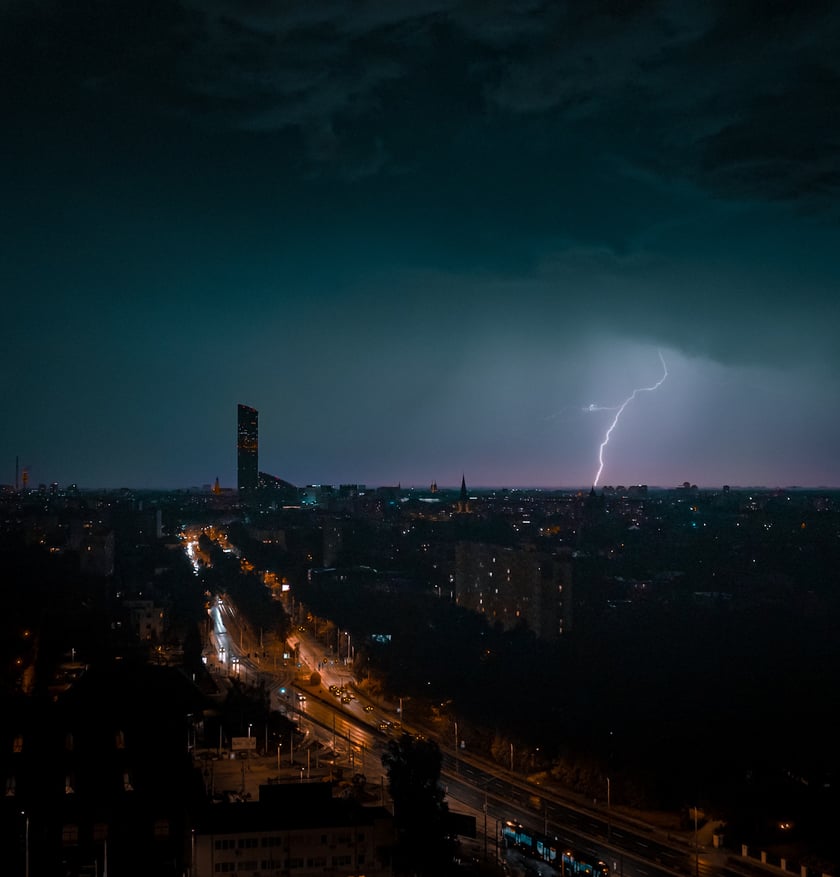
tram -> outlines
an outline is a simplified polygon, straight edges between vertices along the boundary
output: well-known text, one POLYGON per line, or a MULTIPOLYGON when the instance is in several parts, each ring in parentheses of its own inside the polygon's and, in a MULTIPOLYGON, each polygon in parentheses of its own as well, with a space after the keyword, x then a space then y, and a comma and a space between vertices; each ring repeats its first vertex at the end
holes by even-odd
POLYGON ((534 831, 513 820, 506 820, 501 827, 502 839, 509 848, 515 848, 525 855, 548 863, 559 870, 563 877, 609 877, 610 870, 607 864, 595 856, 558 844, 557 838, 534 831))

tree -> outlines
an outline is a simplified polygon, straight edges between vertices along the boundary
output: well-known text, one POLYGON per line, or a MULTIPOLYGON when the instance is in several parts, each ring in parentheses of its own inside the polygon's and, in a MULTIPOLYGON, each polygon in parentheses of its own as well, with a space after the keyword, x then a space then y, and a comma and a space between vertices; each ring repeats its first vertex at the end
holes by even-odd
POLYGON ((398 839, 393 860, 397 873, 420 875, 438 875, 446 872, 452 860, 452 849, 447 837, 448 806, 444 800, 445 794, 439 783, 442 760, 440 749, 434 741, 415 738, 405 732, 398 740, 390 740, 383 751, 382 763, 388 777, 389 790, 394 803, 394 819, 398 839))

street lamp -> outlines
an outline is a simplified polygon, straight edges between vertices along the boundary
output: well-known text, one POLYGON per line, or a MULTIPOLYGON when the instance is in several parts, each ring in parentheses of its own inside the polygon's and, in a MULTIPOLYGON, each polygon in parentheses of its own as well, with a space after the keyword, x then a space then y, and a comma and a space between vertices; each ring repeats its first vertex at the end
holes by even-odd
POLYGON ((251 737, 251 733, 252 725, 250 722, 248 725, 248 729, 247 736, 250 740, 251 737))
POLYGON ((24 811, 21 811, 21 815, 23 815, 25 819, 25 877, 29 877, 30 872, 29 861, 30 852, 29 837, 29 828, 30 822, 28 814, 24 811))
POLYGON ((695 858, 695 877, 699 877, 699 860, 698 837, 698 817, 697 806, 695 803, 694 812, 694 836, 695 858))
POLYGON ((483 807, 484 823, 484 860, 487 861, 487 826, 488 804, 488 796, 486 786, 484 792, 484 803, 483 807))
POLYGON ((458 744, 459 740, 458 731, 458 724, 456 720, 454 723, 455 745, 454 755, 455 767, 456 775, 459 771, 458 762, 458 744))

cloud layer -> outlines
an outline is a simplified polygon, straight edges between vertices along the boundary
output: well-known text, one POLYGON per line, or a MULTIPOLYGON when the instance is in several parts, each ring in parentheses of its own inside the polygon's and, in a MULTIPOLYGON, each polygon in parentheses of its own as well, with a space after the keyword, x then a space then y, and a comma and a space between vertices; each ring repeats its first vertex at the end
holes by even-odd
MULTIPOLYGON (((2 355, 5 409, 21 413, 0 450, 0 461, 37 445, 39 459, 78 461, 88 447, 84 434, 54 430, 78 408, 97 419, 105 397, 129 432, 111 438, 114 460, 160 484, 194 465, 196 482, 210 480, 231 465, 226 416, 239 400, 257 405, 286 455, 270 463, 283 477, 388 480, 437 479, 450 464, 457 480, 468 456, 504 481, 587 482, 601 426, 582 407, 622 398, 657 365, 660 348, 675 362, 673 380, 636 412, 638 444, 627 448, 627 462, 668 478, 738 482, 734 474, 799 481, 840 479, 830 447, 840 428, 824 402, 840 392, 837 195, 840 178, 840 14, 832 3, 536 2, 409 0, 275 4, 221 0, 113 4, 96 0, 0 0, 0 107, 7 124, 0 178, 7 206, 0 227, 10 257, 0 264, 9 333, 2 355), (664 403, 655 452, 645 459, 645 416, 664 403), (189 388, 212 384, 212 415, 200 391, 157 400, 168 380, 189 388), (197 453, 165 454, 171 428, 181 448, 195 448, 193 431, 210 437, 197 453), (707 426, 733 424, 727 442, 707 426), (158 404, 160 420, 138 416, 158 404)), ((103 454, 83 462, 92 481, 103 454)))

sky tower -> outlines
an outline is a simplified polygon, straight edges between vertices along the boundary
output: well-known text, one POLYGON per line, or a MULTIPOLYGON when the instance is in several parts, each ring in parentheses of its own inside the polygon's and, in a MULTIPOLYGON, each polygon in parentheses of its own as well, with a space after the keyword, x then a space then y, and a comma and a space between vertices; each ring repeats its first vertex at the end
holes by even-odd
POLYGON ((237 430, 237 477, 239 495, 252 495, 256 492, 258 485, 258 410, 239 403, 237 411, 238 415, 237 430))

